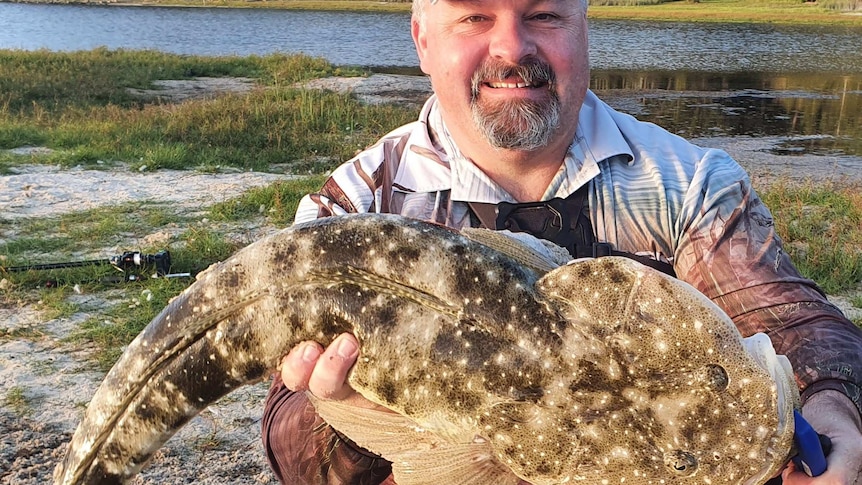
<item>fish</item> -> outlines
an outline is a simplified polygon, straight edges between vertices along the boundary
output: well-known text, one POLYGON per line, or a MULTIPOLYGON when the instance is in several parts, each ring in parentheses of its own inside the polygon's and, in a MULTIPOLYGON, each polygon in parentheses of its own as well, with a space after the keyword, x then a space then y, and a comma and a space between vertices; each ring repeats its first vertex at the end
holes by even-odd
POLYGON ((360 445, 390 460, 399 485, 440 484, 567 484, 762 484, 786 465, 793 448, 793 411, 800 403, 791 367, 762 333, 743 338, 728 315, 692 286, 622 256, 581 259, 560 265, 533 245, 483 230, 461 231, 397 215, 353 214, 296 224, 249 245, 199 274, 128 346, 95 393, 54 474, 55 485, 126 483, 146 465, 155 451, 195 415, 229 392, 270 377, 287 351, 301 341, 314 340, 326 345, 343 332, 352 332, 360 343, 360 354, 347 379, 354 389, 386 410, 367 410, 309 396, 324 420, 360 445))

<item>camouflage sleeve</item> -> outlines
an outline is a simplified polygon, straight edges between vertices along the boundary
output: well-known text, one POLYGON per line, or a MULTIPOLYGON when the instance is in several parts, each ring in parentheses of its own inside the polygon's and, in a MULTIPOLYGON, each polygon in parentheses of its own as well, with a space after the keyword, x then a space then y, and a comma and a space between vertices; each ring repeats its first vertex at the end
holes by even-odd
POLYGON ((839 390, 848 396, 862 413, 862 330, 847 319, 824 295, 814 282, 801 276, 782 247, 774 227, 772 215, 753 190, 747 177, 740 167, 733 166, 729 175, 727 168, 713 169, 701 167, 687 196, 686 206, 692 207, 676 255, 676 272, 723 308, 735 322, 744 336, 762 331, 771 337, 777 352, 787 356, 794 368, 797 381, 802 391, 803 401, 816 392, 827 389, 839 390), (721 183, 714 180, 736 180, 730 183, 721 183))
POLYGON ((409 131, 399 131, 389 135, 337 168, 326 181, 319 192, 305 196, 300 202, 294 222, 305 222, 318 218, 360 212, 392 212, 390 207, 393 178, 398 169, 409 131))
POLYGON ((391 472, 391 463, 360 448, 348 439, 338 434, 317 415, 313 407, 304 394, 290 391, 282 384, 280 376, 276 374, 267 397, 262 422, 262 438, 268 461, 280 482, 293 485, 305 484, 312 485, 334 484, 343 485, 395 485, 391 472))
POLYGON ((319 218, 355 213, 360 211, 338 183, 334 177, 330 176, 318 192, 305 195, 301 200, 295 216, 295 222, 305 222, 319 218))

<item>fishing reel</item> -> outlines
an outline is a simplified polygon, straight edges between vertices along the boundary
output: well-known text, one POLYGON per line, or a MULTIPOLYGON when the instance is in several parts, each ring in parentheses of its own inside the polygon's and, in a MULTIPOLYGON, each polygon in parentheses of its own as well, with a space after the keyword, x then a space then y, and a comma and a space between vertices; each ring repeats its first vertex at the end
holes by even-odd
POLYGON ((147 254, 137 251, 128 251, 116 256, 106 259, 66 262, 38 264, 10 267, 3 270, 7 272, 21 272, 35 270, 54 270, 58 269, 109 264, 123 273, 123 281, 136 281, 148 278, 165 278, 188 277, 191 273, 170 273, 171 261, 170 253, 165 249, 153 254, 147 254), (155 271, 149 274, 149 268, 155 271))
POLYGON ((125 280, 130 281, 140 279, 136 277, 136 270, 141 267, 150 266, 154 268, 156 277, 169 277, 171 262, 170 253, 166 250, 161 250, 154 254, 145 254, 138 251, 127 251, 118 256, 114 256, 109 259, 110 264, 122 271, 126 276, 125 280))

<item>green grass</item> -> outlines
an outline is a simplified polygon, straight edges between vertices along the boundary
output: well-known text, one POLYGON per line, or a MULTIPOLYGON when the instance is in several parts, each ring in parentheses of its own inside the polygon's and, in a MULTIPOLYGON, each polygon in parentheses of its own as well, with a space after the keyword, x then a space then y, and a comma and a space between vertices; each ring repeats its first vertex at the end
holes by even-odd
POLYGON ((267 172, 274 164, 296 173, 326 170, 377 139, 392 127, 415 119, 417 111, 393 106, 364 106, 348 95, 294 88, 296 82, 327 75, 360 73, 353 71, 345 73, 322 60, 301 55, 279 55, 239 57, 181 56, 157 52, 98 49, 73 53, 0 51, 0 150, 27 145, 45 146, 56 151, 49 155, 18 157, 6 153, 0 156, 0 171, 6 172, 17 163, 31 162, 92 167, 120 162, 150 170, 164 168, 212 171, 227 167, 267 172), (149 88, 154 80, 181 79, 193 76, 242 76, 257 79, 260 88, 247 95, 230 95, 175 104, 151 102, 134 97, 125 88, 149 88))
POLYGON ((26 389, 21 386, 12 386, 6 390, 3 400, 3 404, 10 409, 16 414, 20 416, 25 416, 31 413, 32 409, 29 401, 26 395, 26 389))
POLYGON ((805 276, 814 280, 828 293, 832 293, 858 289, 862 279, 862 196, 858 187, 841 187, 833 185, 814 184, 796 186, 779 183, 770 187, 760 195, 773 213, 776 225, 776 230, 783 240, 786 249, 797 267, 805 276))
POLYGON ((862 26, 862 16, 854 15, 845 15, 843 11, 835 8, 832 2, 825 2, 829 6, 823 6, 823 2, 805 2, 797 0, 702 0, 698 2, 688 1, 671 1, 654 5, 634 6, 590 6, 588 14, 591 19, 622 19, 668 21, 715 22, 791 24, 805 24, 831 26, 862 26))
MULTIPOLYGON (((163 249, 170 250, 171 273, 197 273, 214 263, 226 259, 251 240, 239 240, 228 234, 238 222, 260 226, 282 227, 291 223, 300 197, 318 188, 324 179, 320 176, 299 178, 249 190, 237 198, 215 204, 201 215, 194 217, 176 214, 159 204, 125 204, 50 217, 0 221, 0 232, 16 235, 0 246, 0 278, 6 281, 0 291, 0 305, 30 305, 40 312, 42 321, 68 317, 77 312, 92 313, 67 340, 73 344, 92 343, 100 350, 92 355, 99 369, 106 370, 113 364, 125 346, 166 306, 168 301, 192 282, 192 278, 148 278, 155 270, 151 267, 136 268, 133 273, 142 279, 124 282, 124 274, 110 265, 90 265, 65 269, 6 272, 1 268, 45 263, 107 259, 117 253, 105 253, 104 247, 114 247, 169 227, 177 228, 176 234, 159 246, 128 247, 124 250, 138 250, 150 254, 163 249), (107 306, 98 308, 84 307, 70 297, 75 293, 109 295, 107 306)), ((15 338, 41 339, 43 334, 38 326, 23 328, 6 328, 0 325, 0 341, 15 338)))
POLYGON ((288 182, 277 182, 268 186, 251 189, 239 197, 212 206, 209 211, 213 219, 217 221, 241 221, 257 215, 265 215, 273 225, 284 226, 292 223, 299 201, 304 195, 317 190, 324 182, 326 176, 313 176, 288 182))
MULTIPOLYGON (((861 26, 862 22, 860 16, 840 15, 845 12, 862 10, 862 2, 858 0, 821 0, 817 2, 805 2, 801 0, 687 0, 666 1, 660 0, 591 0, 588 14, 591 19, 636 19, 666 21, 735 22, 837 25, 861 26)), ((302 10, 334 10, 389 12, 409 12, 412 4, 408 1, 341 0, 268 0, 264 2, 249 3, 245 0, 142 0, 146 5, 173 5, 184 6, 253 8, 257 7, 302 10)), ((138 0, 128 0, 129 3, 142 3, 138 0)))
MULTIPOLYGON (((24 163, 83 164, 99 169, 120 161, 133 167, 191 169, 216 172, 225 166, 266 171, 275 164, 295 174, 323 174, 394 127, 415 119, 415 110, 389 106, 363 106, 348 96, 293 88, 295 81, 341 72, 317 58, 277 55, 245 58, 180 56, 146 51, 96 51, 69 53, 0 51, 0 148, 11 148, 27 144, 47 146, 57 151, 48 156, 16 156, 0 152, 0 174, 24 163), (147 88, 154 80, 180 78, 197 75, 254 77, 261 87, 252 93, 172 104, 142 101, 127 94, 125 87, 147 88)), ((104 258, 116 255, 106 248, 147 252, 170 249, 173 272, 195 273, 227 257, 248 242, 232 233, 240 225, 282 227, 291 223, 299 197, 320 187, 324 177, 316 175, 249 190, 237 198, 214 204, 202 215, 179 214, 168 205, 149 203, 125 204, 44 218, 0 219, 0 266, 10 266, 104 258), (127 246, 165 228, 173 228, 161 245, 127 246)), ((169 301, 191 282, 191 278, 153 279, 122 283, 122 273, 107 264, 53 271, 1 272, 0 305, 34 305, 46 321, 84 311, 94 314, 69 337, 69 341, 95 343, 99 368, 108 369, 124 347, 169 301), (107 308, 87 309, 70 297, 76 292, 108 296, 107 308)), ((857 187, 797 187, 778 184, 760 193, 780 224, 776 228, 801 271, 831 293, 855 289, 862 278, 862 200, 857 187)), ((41 337, 39 326, 20 329, 0 328, 0 339, 41 337)))
POLYGON ((94 343, 99 350, 92 355, 100 370, 107 371, 116 361, 122 353, 123 348, 166 306, 169 300, 178 294, 188 285, 189 281, 178 279, 154 279, 140 282, 128 283, 124 290, 130 296, 115 304, 111 308, 99 312, 79 325, 78 329, 67 340, 73 343, 94 343))
MULTIPOLYGON (((0 155, 0 173, 25 163, 43 163, 107 168, 119 162, 132 167, 194 169, 210 172, 229 167, 267 171, 272 164, 299 173, 324 172, 384 134, 392 126, 415 119, 416 113, 399 107, 364 107, 348 96, 293 88, 295 82, 331 74, 348 74, 319 59, 298 55, 237 58, 180 56, 156 52, 99 50, 69 53, 0 51, 0 149, 34 144, 55 149, 51 155, 31 156, 0 155), (249 94, 171 104, 142 100, 129 95, 125 87, 148 88, 157 79, 180 79, 192 76, 242 76, 255 78, 260 88, 249 94)), ((76 212, 53 217, 0 220, 2 267, 107 259, 118 254, 113 251, 137 250, 149 254, 165 249, 171 251, 171 272, 195 274, 213 263, 225 259, 249 241, 230 233, 236 222, 283 227, 291 222, 300 196, 320 186, 322 177, 305 177, 252 190, 237 199, 217 204, 206 214, 193 216, 176 212, 169 204, 139 202, 76 212), (136 243, 149 235, 163 231, 173 227, 158 245, 136 243)), ((67 338, 73 344, 93 343, 99 351, 92 353, 100 369, 107 370, 127 343, 175 296, 193 280, 189 278, 146 278, 154 272, 152 267, 134 268, 139 281, 125 281, 125 274, 109 264, 94 264, 81 267, 0 273, 4 281, 0 301, 5 306, 28 305, 39 310, 44 321, 69 316, 80 310, 94 315, 67 338), (84 308, 70 296, 76 293, 107 295, 107 307, 84 308)), ((40 338, 44 335, 38 325, 25 328, 0 328, 0 338, 40 338)))

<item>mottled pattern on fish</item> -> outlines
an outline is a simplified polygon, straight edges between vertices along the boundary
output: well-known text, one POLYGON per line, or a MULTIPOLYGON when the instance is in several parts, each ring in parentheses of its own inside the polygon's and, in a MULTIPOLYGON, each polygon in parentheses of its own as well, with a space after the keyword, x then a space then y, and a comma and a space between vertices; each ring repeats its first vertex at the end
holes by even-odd
MULTIPOLYGON (((795 387, 782 366, 772 369, 779 383, 752 357, 730 319, 691 287, 624 258, 584 260, 544 273, 516 258, 439 226, 394 216, 364 214, 325 219, 293 227, 255 243, 207 271, 160 314, 128 348, 95 395, 55 477, 57 483, 121 483, 133 476, 171 435, 200 410, 237 387, 266 378, 293 344, 310 338, 326 344, 342 331, 354 332, 361 344, 361 356, 350 377, 351 384, 368 398, 398 412, 397 416, 368 415, 325 402, 320 411, 359 442, 394 462, 398 484, 515 482, 518 476, 536 485, 582 481, 595 484, 762 483, 787 460, 792 440, 792 420, 782 418, 796 402, 795 387)), ((771 351, 768 343, 754 354, 771 351)))

